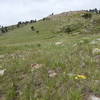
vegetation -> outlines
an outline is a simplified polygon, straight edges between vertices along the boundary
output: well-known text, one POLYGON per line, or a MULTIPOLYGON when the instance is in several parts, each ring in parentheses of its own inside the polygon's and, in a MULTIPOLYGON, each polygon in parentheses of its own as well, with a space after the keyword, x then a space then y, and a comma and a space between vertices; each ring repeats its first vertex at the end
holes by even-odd
POLYGON ((41 20, 34 23, 30 22, 26 25, 19 22, 19 27, 15 26, 9 26, 8 29, 9 30, 7 33, 0 36, 0 100, 84 100, 84 95, 88 92, 85 90, 89 89, 96 93, 100 93, 100 70, 99 72, 100 66, 100 22, 99 24, 100 19, 100 15, 95 13, 84 11, 79 11, 75 12, 69 12, 56 15, 48 16, 49 20, 44 20, 46 21, 41 20), (93 16, 90 18, 84 18, 80 15, 87 14, 88 13, 93 16), (36 31, 32 31, 32 27, 34 27, 36 31))
POLYGON ((81 16, 84 17, 86 19, 93 17, 92 16, 92 14, 90 13, 86 13, 81 16))
POLYGON ((34 31, 35 31, 35 30, 34 26, 31 26, 31 30, 34 31))

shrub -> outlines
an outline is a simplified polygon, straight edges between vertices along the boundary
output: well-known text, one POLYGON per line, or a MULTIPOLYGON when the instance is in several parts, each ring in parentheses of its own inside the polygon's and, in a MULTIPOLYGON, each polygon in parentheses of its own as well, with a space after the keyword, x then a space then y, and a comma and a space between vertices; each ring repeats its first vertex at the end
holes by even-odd
POLYGON ((72 32, 72 31, 70 27, 67 27, 64 29, 64 33, 68 33, 68 34, 72 32))
POLYGON ((39 43, 36 45, 39 47, 41 47, 41 44, 39 43))
POLYGON ((37 33, 39 33, 38 29, 36 32, 37 33))
POLYGON ((100 10, 99 11, 96 7, 95 9, 91 9, 88 11, 94 13, 99 14, 100 10))
POLYGON ((36 19, 34 20, 30 20, 30 23, 34 23, 38 21, 36 19))
POLYGON ((35 30, 34 26, 31 26, 31 30, 34 31, 35 31, 35 30))
POLYGON ((26 25, 29 24, 29 21, 27 21, 23 23, 26 25))
POLYGON ((1 30, 2 33, 4 33, 8 32, 8 27, 2 27, 1 30))
POLYGON ((83 18, 87 19, 92 17, 92 14, 90 13, 85 13, 81 15, 83 18))
POLYGON ((50 20, 50 18, 44 18, 41 20, 45 21, 50 20))
POLYGON ((84 23, 83 22, 79 22, 77 21, 73 23, 70 23, 66 25, 61 28, 60 28, 59 32, 62 32, 70 34, 74 33, 78 33, 81 32, 81 31, 84 27, 84 23))
POLYGON ((5 32, 8 32, 8 27, 3 28, 5 29, 5 32))

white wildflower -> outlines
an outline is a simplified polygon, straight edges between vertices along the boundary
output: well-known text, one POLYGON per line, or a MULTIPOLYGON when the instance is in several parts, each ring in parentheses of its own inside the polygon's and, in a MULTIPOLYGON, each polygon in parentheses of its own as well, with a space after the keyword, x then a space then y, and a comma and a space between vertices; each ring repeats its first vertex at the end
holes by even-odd
POLYGON ((97 54, 100 53, 100 49, 98 48, 94 48, 92 52, 93 54, 97 54))

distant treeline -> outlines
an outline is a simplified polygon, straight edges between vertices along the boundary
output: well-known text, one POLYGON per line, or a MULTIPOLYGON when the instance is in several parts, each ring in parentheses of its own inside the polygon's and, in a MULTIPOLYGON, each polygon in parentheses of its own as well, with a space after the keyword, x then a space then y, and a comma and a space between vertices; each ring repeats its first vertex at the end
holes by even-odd
POLYGON ((96 7, 95 9, 86 10, 89 12, 96 13, 96 14, 100 14, 100 9, 99 11, 96 7))
POLYGON ((37 19, 33 20, 22 22, 21 21, 16 24, 17 25, 7 26, 9 27, 5 26, 7 27, 1 26, 0 27, 0 33, 5 33, 11 30, 22 27, 28 24, 36 23, 38 21, 36 20, 37 19))
MULTIPOLYGON (((0 33, 7 33, 9 31, 22 27, 27 25, 28 24, 36 23, 37 22, 36 18, 35 20, 25 21, 26 22, 20 21, 15 25, 9 26, 8 27, 6 26, 7 27, 1 26, 0 27, 0 33)), ((35 26, 31 26, 30 28, 32 31, 36 31, 36 33, 38 33, 40 32, 33 27, 35 26)), ((48 20, 50 18, 43 18, 42 21, 48 20)), ((53 13, 49 16, 53 16, 55 14, 53 13)))

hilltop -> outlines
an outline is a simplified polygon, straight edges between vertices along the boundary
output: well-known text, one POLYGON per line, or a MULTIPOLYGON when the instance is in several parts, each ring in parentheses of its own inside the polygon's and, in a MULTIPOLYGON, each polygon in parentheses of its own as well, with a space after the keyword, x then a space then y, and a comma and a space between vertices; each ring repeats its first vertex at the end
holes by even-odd
POLYGON ((29 21, 25 23, 20 22, 16 25, 10 26, 6 28, 1 29, 0 42, 0 100, 84 100, 85 96, 87 98, 91 94, 96 94, 100 93, 100 87, 99 89, 100 81, 100 25, 100 16, 99 12, 87 11, 72 11, 70 12, 66 12, 59 14, 55 15, 53 14, 38 21, 34 20, 29 21))

